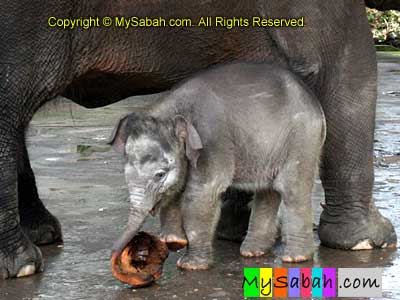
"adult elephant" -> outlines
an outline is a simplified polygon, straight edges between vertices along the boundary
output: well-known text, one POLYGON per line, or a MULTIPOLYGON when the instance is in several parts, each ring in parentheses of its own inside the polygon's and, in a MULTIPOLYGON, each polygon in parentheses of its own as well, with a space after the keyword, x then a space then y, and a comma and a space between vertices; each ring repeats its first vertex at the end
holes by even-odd
POLYGON ((365 0, 365 2, 370 8, 374 8, 380 10, 391 10, 396 9, 398 10, 400 6, 400 4, 398 0, 365 0))
POLYGON ((109 104, 129 96, 163 91, 190 74, 211 65, 235 60, 256 61, 273 61, 289 67, 300 76, 319 98, 326 114, 328 132, 323 156, 321 177, 326 197, 326 205, 321 216, 319 234, 322 243, 327 246, 346 249, 358 248, 383 247, 396 244, 396 237, 391 223, 380 215, 372 200, 373 174, 373 144, 377 81, 376 60, 363 0, 320 1, 282 0, 211 1, 163 0, 129 2, 122 0, 110 1, 96 0, 83 2, 62 0, 14 1, 4 0, 0 12, 0 121, 0 272, 4 278, 30 275, 40 269, 42 259, 39 249, 33 244, 50 243, 61 238, 60 225, 56 218, 49 213, 39 199, 26 148, 24 132, 35 111, 42 105, 56 96, 63 95, 86 107, 97 107, 109 104), (83 16, 121 16, 179 17, 190 18, 196 21, 201 16, 232 16, 305 17, 305 28, 273 28, 247 27, 230 29, 209 27, 118 29, 114 27, 70 30, 48 27, 48 17, 71 18, 83 16))

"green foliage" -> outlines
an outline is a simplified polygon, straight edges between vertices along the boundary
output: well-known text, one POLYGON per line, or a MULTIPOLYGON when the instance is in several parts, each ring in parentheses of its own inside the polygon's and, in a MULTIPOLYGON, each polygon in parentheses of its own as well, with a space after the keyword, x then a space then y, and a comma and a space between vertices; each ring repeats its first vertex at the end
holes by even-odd
POLYGON ((383 11, 383 12, 373 9, 367 9, 367 16, 372 28, 372 32, 375 40, 380 43, 388 40, 388 36, 391 39, 400 39, 400 12, 392 10, 393 11, 383 11))

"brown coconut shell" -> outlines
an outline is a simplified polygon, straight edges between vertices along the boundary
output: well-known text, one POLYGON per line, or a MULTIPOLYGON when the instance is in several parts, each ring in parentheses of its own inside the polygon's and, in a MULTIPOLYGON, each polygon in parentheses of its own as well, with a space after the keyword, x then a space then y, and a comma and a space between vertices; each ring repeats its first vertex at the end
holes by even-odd
POLYGON ((113 253, 111 260, 112 273, 115 278, 136 288, 148 286, 161 277, 163 265, 169 253, 167 245, 158 238, 145 232, 139 232, 128 244, 122 251, 120 256, 117 252, 113 253))

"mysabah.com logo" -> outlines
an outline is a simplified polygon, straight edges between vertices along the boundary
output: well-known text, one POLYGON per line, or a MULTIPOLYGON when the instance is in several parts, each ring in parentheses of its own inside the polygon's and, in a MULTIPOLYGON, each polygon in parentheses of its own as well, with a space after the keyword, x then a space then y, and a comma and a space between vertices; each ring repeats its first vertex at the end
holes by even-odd
POLYGON ((245 299, 256 298, 285 298, 289 297, 293 298, 346 297, 382 297, 382 269, 374 268, 281 268, 244 268, 244 277, 242 286, 245 299))

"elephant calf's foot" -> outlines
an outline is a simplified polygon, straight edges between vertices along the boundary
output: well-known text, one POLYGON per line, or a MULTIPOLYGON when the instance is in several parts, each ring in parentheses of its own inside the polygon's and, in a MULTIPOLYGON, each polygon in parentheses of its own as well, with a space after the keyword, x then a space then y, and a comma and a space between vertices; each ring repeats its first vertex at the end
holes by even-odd
POLYGON ((16 277, 23 277, 35 274, 42 271, 42 257, 40 249, 29 241, 25 236, 24 240, 21 246, 17 249, 16 253, 8 253, 8 251, 0 251, 0 278, 4 279, 16 277))
POLYGON ((62 243, 62 235, 61 226, 57 218, 48 212, 44 216, 38 217, 33 220, 21 220, 21 226, 23 230, 32 242, 37 245, 43 245, 57 243, 62 243))
POLYGON ((167 245, 169 250, 174 251, 180 250, 181 249, 187 246, 188 242, 186 238, 175 234, 163 234, 163 232, 160 236, 161 241, 165 242, 167 245))
POLYGON ((314 259, 313 258, 314 251, 309 249, 285 249, 284 253, 282 257, 282 261, 286 263, 298 263, 310 260, 314 259))
POLYGON ((397 237, 393 227, 389 220, 382 216, 377 209, 373 206, 369 217, 359 221, 355 220, 351 223, 341 223, 337 220, 331 220, 325 212, 322 213, 319 227, 319 236, 322 245, 333 248, 349 250, 366 250, 380 248, 396 248, 397 244, 397 237))
POLYGON ((177 263, 177 266, 182 269, 191 270, 204 270, 209 269, 212 263, 212 261, 211 257, 204 255, 195 255, 188 253, 187 253, 179 259, 177 263))
POLYGON ((258 249, 240 249, 240 253, 243 257, 247 257, 249 258, 254 257, 258 257, 263 256, 266 252, 262 250, 258 249))
POLYGON ((283 262, 288 263, 298 263, 314 259, 313 258, 315 249, 313 237, 311 239, 312 233, 310 231, 306 238, 300 238, 299 236, 287 235, 284 238, 284 242, 285 244, 283 254, 281 258, 283 262))
POLYGON ((312 257, 313 256, 298 255, 292 256, 294 255, 286 255, 282 256, 282 261, 286 263, 298 263, 306 261, 311 259, 312 257))
POLYGON ((254 242, 249 242, 245 239, 240 248, 240 253, 242 256, 250 258, 251 257, 258 257, 262 256, 269 251, 272 247, 274 243, 272 240, 267 243, 262 244, 264 245, 260 245, 260 243, 254 242))

